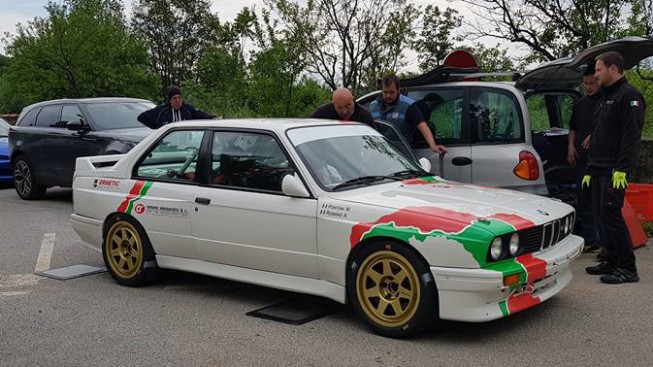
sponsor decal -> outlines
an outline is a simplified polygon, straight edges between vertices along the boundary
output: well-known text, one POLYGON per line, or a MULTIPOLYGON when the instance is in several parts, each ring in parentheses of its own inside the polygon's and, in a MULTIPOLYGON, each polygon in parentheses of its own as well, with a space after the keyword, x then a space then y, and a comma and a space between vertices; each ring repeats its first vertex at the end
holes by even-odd
POLYGON ((136 201, 140 199, 147 194, 153 183, 147 181, 137 180, 134 184, 129 193, 126 197, 121 203, 117 209, 118 212, 122 212, 130 215, 134 207, 136 201))
POLYGON ((141 202, 134 207, 134 212, 137 214, 144 214, 146 210, 144 205, 141 202))
POLYGON ((479 218, 471 214, 433 207, 408 207, 384 216, 372 223, 359 223, 353 226, 350 235, 350 244, 352 248, 366 238, 381 236, 393 237, 408 242, 412 239, 423 242, 429 237, 443 237, 458 243, 468 252, 472 255, 481 268, 500 272, 505 276, 515 274, 520 274, 520 282, 516 285, 511 287, 508 297, 497 304, 504 316, 529 308, 541 302, 540 298, 532 295, 534 288, 533 284, 546 276, 546 262, 529 254, 522 255, 512 259, 488 263, 487 258, 488 245, 493 239, 493 233, 506 233, 531 227, 536 224, 515 214, 496 214, 486 218, 479 218))
POLYGON ((327 203, 323 203, 321 207, 319 214, 322 216, 332 218, 339 218, 341 219, 348 218, 348 214, 350 214, 351 207, 347 206, 337 205, 327 203))
POLYGON ((95 188, 99 188, 113 190, 118 190, 120 187, 121 180, 111 179, 94 179, 93 186, 95 188))
POLYGON ((175 207, 159 206, 152 205, 148 205, 143 209, 150 215, 166 216, 177 217, 187 217, 188 215, 187 209, 175 207))

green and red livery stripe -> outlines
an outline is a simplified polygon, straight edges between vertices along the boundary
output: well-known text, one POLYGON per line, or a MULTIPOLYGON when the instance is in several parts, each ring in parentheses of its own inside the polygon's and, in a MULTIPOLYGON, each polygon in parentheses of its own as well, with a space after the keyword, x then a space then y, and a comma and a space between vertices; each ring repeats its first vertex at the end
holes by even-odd
POLYGON ((519 284, 511 287, 509 297, 498 304, 504 316, 529 308, 541 302, 539 297, 534 297, 530 292, 516 293, 518 286, 526 284, 528 288, 532 288, 534 282, 546 277, 546 262, 528 254, 497 262, 487 263, 487 256, 488 247, 495 234, 503 234, 531 227, 536 225, 529 220, 513 214, 495 214, 481 221, 478 217, 470 214, 432 207, 408 207, 380 218, 372 223, 359 223, 353 227, 350 236, 350 244, 352 248, 365 239, 378 236, 393 237, 408 242, 412 238, 423 243, 429 237, 443 237, 460 243, 466 251, 470 253, 477 262, 481 268, 500 272, 504 276, 515 274, 520 274, 519 284))
POLYGON ((133 208, 135 202, 145 196, 152 185, 152 182, 146 181, 138 180, 131 189, 129 193, 119 206, 117 210, 119 212, 130 214, 133 208))

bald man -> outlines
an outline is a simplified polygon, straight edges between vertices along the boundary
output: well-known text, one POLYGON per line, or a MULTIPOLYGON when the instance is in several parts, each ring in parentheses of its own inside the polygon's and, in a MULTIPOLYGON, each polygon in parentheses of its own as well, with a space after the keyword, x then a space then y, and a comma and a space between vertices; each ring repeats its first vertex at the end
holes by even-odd
POLYGON ((354 98, 350 90, 346 88, 338 88, 333 93, 332 98, 332 102, 323 105, 317 108, 310 116, 312 118, 355 121, 363 123, 372 126, 374 120, 371 114, 367 109, 355 102, 354 98))

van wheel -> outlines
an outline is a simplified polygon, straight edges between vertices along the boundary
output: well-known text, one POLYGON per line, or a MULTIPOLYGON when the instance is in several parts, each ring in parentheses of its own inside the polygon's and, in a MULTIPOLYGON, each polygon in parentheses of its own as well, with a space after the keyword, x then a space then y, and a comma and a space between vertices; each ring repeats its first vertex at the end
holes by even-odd
POLYGON ((104 262, 111 276, 121 285, 136 287, 146 285, 152 282, 158 269, 155 264, 155 255, 148 238, 142 226, 134 219, 128 216, 117 215, 109 219, 105 225, 102 250, 104 262))
POLYGON ((408 245, 390 241, 380 241, 360 245, 365 247, 357 254, 348 268, 347 281, 348 296, 357 315, 376 333, 387 337, 400 338, 411 336, 421 331, 435 321, 438 315, 436 286, 428 266, 422 258, 408 245))
POLYGON ((22 155, 16 158, 13 163, 13 180, 15 189, 20 198, 24 200, 34 200, 41 199, 44 195, 46 191, 46 186, 40 185, 38 184, 38 180, 26 156, 22 155))

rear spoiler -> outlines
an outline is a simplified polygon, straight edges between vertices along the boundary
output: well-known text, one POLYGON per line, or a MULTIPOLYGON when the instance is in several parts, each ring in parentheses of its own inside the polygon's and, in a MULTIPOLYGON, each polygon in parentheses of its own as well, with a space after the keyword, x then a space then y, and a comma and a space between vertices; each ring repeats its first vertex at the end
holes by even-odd
POLYGON ((105 167, 111 167, 115 165, 126 154, 119 154, 115 155, 107 155, 84 157, 78 157, 76 160, 75 171, 75 175, 81 172, 95 172, 99 169, 105 167))

